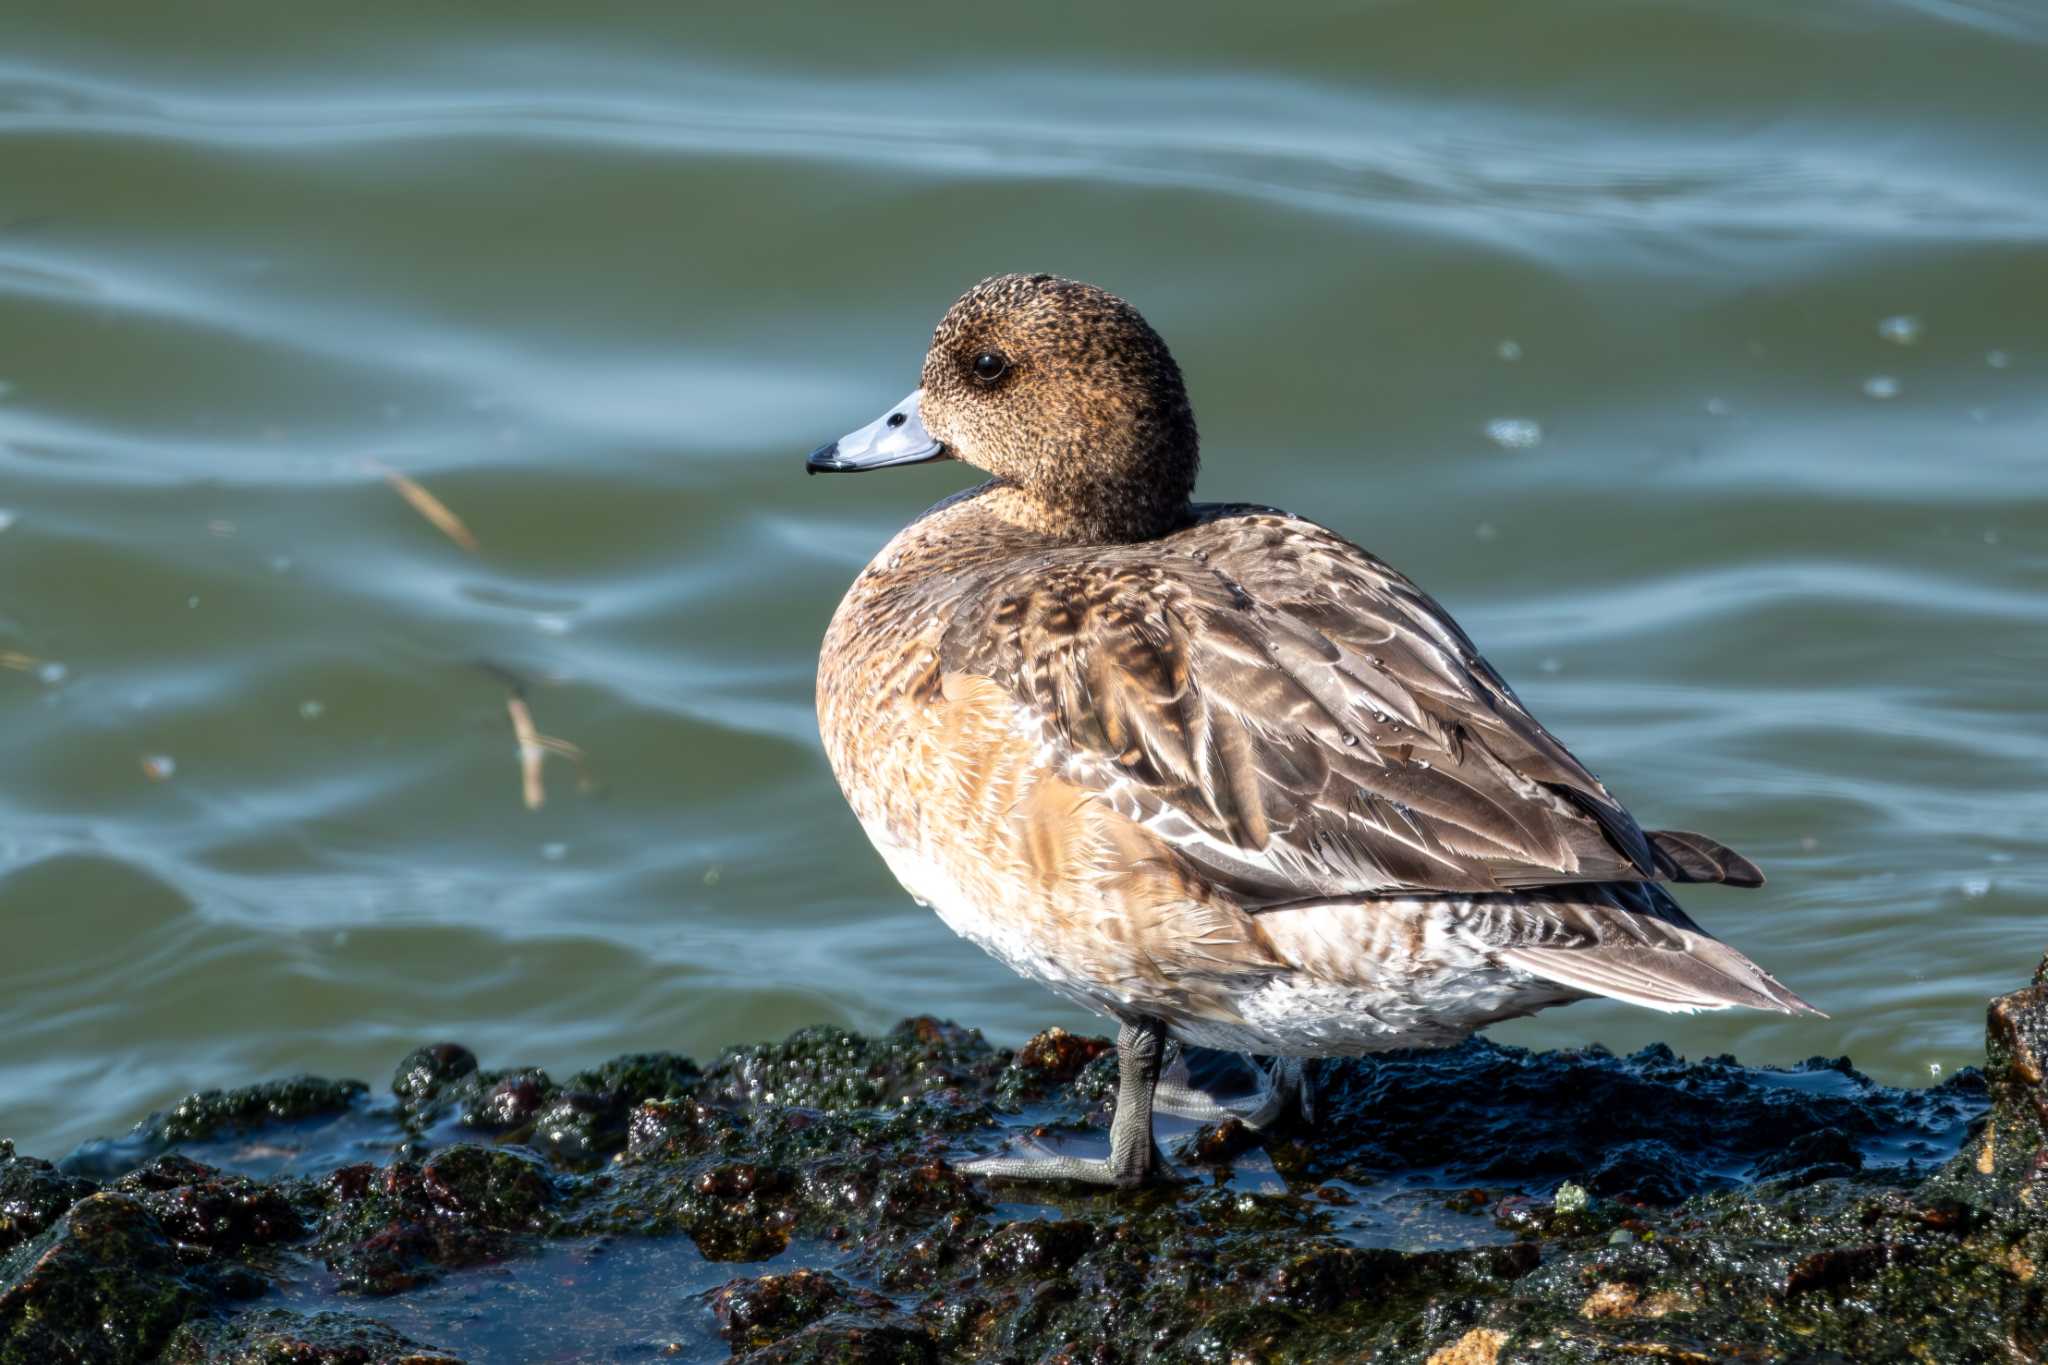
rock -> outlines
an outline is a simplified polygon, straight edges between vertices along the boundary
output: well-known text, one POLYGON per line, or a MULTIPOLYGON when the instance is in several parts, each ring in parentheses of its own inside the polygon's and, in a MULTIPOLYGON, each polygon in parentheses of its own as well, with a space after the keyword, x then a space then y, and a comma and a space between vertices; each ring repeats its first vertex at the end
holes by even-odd
POLYGON ((851 1287, 837 1275, 800 1268, 787 1273, 730 1281, 712 1293, 712 1306, 723 1335, 731 1342, 736 1353, 779 1342, 811 1324, 831 1316, 864 1315, 894 1319, 893 1304, 883 1296, 851 1287))
POLYGON ((914 1323, 904 1319, 879 1319, 835 1314, 786 1339, 739 1357, 743 1365, 925 1365, 937 1358, 931 1339, 914 1323))
POLYGON ((878 1038, 822 1027, 727 1053, 705 1069, 667 1053, 626 1056, 558 1083, 537 1068, 485 1071, 457 1044, 435 1044, 405 1058, 380 1109, 356 1083, 302 1080, 199 1095, 83 1161, 55 1167, 0 1148, 0 1362, 347 1365, 501 1356, 529 1339, 605 1359, 725 1351, 744 1361, 1334 1359, 1498 1365, 1561 1360, 2003 1361, 2048 1358, 2048 966, 2042 980, 1991 1003, 1987 1068, 1921 1091, 1880 1087, 1839 1059, 1813 1059, 1786 1075, 1652 1049, 1538 1053, 1477 1041, 1444 1052, 1315 1065, 1320 1123, 1269 1135, 1226 1122, 1169 1143, 1189 1183, 1134 1192, 1003 1186, 964 1176, 955 1163, 1013 1137, 1100 1142, 1116 1060, 1106 1041, 1049 1030, 1009 1055, 971 1031, 921 1017, 878 1038), (283 1138, 331 1145, 289 1177, 269 1157, 283 1138), (385 1321, 339 1310, 371 1296, 385 1321))
POLYGON ((468 1049, 458 1044, 444 1042, 416 1049, 400 1062, 391 1082, 391 1093, 413 1106, 430 1102, 447 1085, 475 1072, 478 1067, 477 1059, 468 1049))
POLYGON ((335 1172, 319 1188, 328 1213, 313 1242, 344 1290, 369 1295, 389 1295, 424 1284, 444 1271, 506 1256, 528 1235, 540 1231, 556 1192, 540 1158, 517 1150, 458 1145, 437 1153, 422 1165, 402 1160, 383 1168, 358 1165, 335 1172))
POLYGON ((172 1243, 142 1203, 124 1193, 102 1192, 85 1195, 39 1237, 24 1243, 0 1262, 0 1365, 118 1365, 150 1359, 185 1318, 209 1304, 207 1287, 186 1272, 172 1243))
POLYGON ((165 1113, 153 1116, 138 1127, 164 1144, 175 1144, 307 1118, 329 1115, 347 1110, 368 1094, 368 1087, 359 1081, 331 1081, 309 1075, 224 1091, 206 1091, 192 1094, 165 1113))
POLYGON ((220 1255, 298 1238, 307 1231, 300 1215, 283 1190, 239 1176, 231 1176, 180 1155, 163 1155, 118 1180, 113 1188, 132 1196, 154 1215, 160 1228, 175 1241, 220 1255))
POLYGON ((0 1141, 0 1255, 5 1253, 47 1228, 77 1202, 97 1189, 93 1182, 64 1174, 48 1161, 16 1155, 11 1142, 0 1141))
POLYGON ((228 1322, 210 1320, 181 1327, 162 1356, 163 1365, 464 1365, 463 1360, 417 1343, 378 1321, 336 1312, 304 1314, 274 1307, 249 1311, 228 1322))

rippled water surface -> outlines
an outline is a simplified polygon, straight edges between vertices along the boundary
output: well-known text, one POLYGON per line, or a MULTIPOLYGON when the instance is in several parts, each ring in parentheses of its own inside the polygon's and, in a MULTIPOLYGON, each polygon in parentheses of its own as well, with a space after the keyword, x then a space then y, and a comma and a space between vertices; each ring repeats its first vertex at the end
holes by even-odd
POLYGON ((824 1019, 865 1027, 930 1010, 1010 1039, 1082 1018, 956 939, 897 890, 845 810, 820 753, 810 702, 816 644, 839 593, 895 526, 963 481, 956 468, 806 482, 799 458, 910 388, 932 322, 962 287, 993 271, 1042 268, 1101 282, 1137 302, 1177 349, 1204 427, 1206 492, 1309 512, 1402 566, 1455 611, 1530 704, 1648 823, 1712 831, 1767 866, 1768 889, 1693 893, 1688 906, 1834 1016, 1677 1018, 1588 1003, 1501 1031, 1516 1042, 1648 1042, 1769 1062, 1845 1052, 1883 1080, 1923 1079, 1978 1056, 1983 997, 2018 980, 2043 946, 2048 834, 2048 12, 2031 3, 1615 3, 1161 7, 1148 18, 1026 6, 956 7, 920 19, 863 12, 374 4, 314 21, 299 6, 8 5, 0 23, 0 1133, 50 1155, 196 1087, 303 1069, 380 1078, 410 1045, 452 1035, 495 1062, 567 1068, 628 1049, 711 1050, 824 1019), (547 760, 544 807, 526 810, 507 695, 519 690, 538 729, 582 750, 547 760), (475 535, 469 554, 410 507, 385 470, 429 488, 475 535))

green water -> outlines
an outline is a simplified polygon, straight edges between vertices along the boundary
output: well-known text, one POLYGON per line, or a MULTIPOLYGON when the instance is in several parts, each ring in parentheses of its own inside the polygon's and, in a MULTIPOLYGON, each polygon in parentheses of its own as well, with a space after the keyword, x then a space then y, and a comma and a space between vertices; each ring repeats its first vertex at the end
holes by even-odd
POLYGON ((913 385, 928 328, 963 286, 998 270, 1057 270, 1131 297, 1176 347, 1203 423, 1207 496, 1272 502, 1317 516, 1405 568, 1450 607, 1531 705, 1648 823, 1711 831, 1767 867, 1768 889, 1692 893, 1688 907, 1834 1016, 1677 1018, 1588 1003, 1501 1031, 1513 1042, 1669 1043, 1766 1062, 1845 1052, 1883 1080, 1921 1080, 1977 1058, 1983 998, 2018 981, 2047 942, 2048 840, 2048 10, 2035 3, 1439 3, 1158 7, 1149 16, 1018 5, 879 12, 379 3, 321 17, 302 5, 12 4, 0 11, 0 509, 0 976, 0 1133, 50 1155, 197 1087, 303 1070, 381 1078, 408 1047, 440 1036, 558 1072, 631 1048, 699 1053, 822 1020, 874 1028, 912 1011, 951 1015, 1004 1040, 1082 1018, 956 939, 897 890, 844 808, 819 751, 810 701, 817 640, 845 584, 898 524, 963 481, 948 467, 807 482, 802 453, 875 415, 913 385), (540 730, 581 746, 589 785, 551 758, 544 808, 526 810, 505 698, 521 684, 540 730), (366 460, 421 480, 476 534, 471 556, 409 508, 366 460), (1537 424, 1533 446, 1488 436, 1500 421, 1537 424))

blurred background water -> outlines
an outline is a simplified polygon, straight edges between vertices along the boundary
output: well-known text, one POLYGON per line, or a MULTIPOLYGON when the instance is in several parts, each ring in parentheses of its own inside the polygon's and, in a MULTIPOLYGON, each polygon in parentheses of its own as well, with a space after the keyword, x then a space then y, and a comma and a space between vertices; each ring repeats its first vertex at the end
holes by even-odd
POLYGON ((800 458, 911 388, 931 324, 966 284, 1004 269, 1065 272, 1131 297, 1177 349, 1203 423, 1206 496, 1272 502, 1317 516, 1406 569, 1451 608, 1540 716, 1649 823, 1711 831, 1766 865, 1765 891, 1691 893, 1687 905, 1834 1017, 1667 1016, 1590 1003, 1499 1031, 1514 1042, 1672 1045, 1770 1062, 1843 1052, 1886 1081, 1924 1080, 1979 1056, 1982 999, 2018 981, 2043 947, 2048 760, 2048 10, 1994 0, 1177 5, 1111 15, 1091 7, 965 6, 889 16, 843 8, 377 3, 324 13, 239 0, 192 6, 22 1, 0 10, 0 1133, 49 1156, 198 1087, 304 1070, 380 1078, 416 1042, 454 1036, 494 1063, 568 1068, 632 1048, 709 1052, 820 1020, 871 1028, 929 1010, 1014 1041, 1048 1023, 1096 1026, 956 939, 897 890, 844 808, 820 754, 810 702, 817 640, 844 586, 897 525, 963 481, 957 468, 806 482, 800 458), (537 727, 584 753, 548 760, 545 806, 526 810, 507 698, 521 688, 537 727), (383 469, 428 487, 476 536, 468 554, 410 508, 383 469))

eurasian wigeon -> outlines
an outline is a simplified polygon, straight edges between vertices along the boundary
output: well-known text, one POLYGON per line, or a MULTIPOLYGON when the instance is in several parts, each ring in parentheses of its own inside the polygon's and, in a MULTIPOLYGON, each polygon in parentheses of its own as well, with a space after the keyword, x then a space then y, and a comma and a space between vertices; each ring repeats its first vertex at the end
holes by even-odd
MULTIPOLYGON (((1748 958, 1700 929, 1662 888, 1667 881, 1761 885, 1753 863, 1701 834, 1643 829, 1600 782, 1534 719, 1444 609, 1394 569, 1317 523, 1267 507, 1195 503, 1197 431, 1179 370, 1163 341, 1129 303, 1096 287, 1043 274, 995 276, 960 297, 936 328, 917 389, 880 419, 809 456, 810 471, 857 471, 952 457, 993 477, 934 506, 881 548, 836 609, 821 650, 816 705, 827 754, 849 804, 899 882, 952 928, 1024 975, 1119 1023, 1120 1084, 1107 1159, 988 1157, 967 1167, 991 1176, 1137 1185, 1162 1169, 1150 1124, 1168 1038, 1286 1060, 1451 1044, 1485 1025, 1597 995, 1673 1012, 1740 1007, 1817 1014, 1748 958)), ((1282 1085, 1296 1083, 1300 1062, 1275 1069, 1282 1085)))

